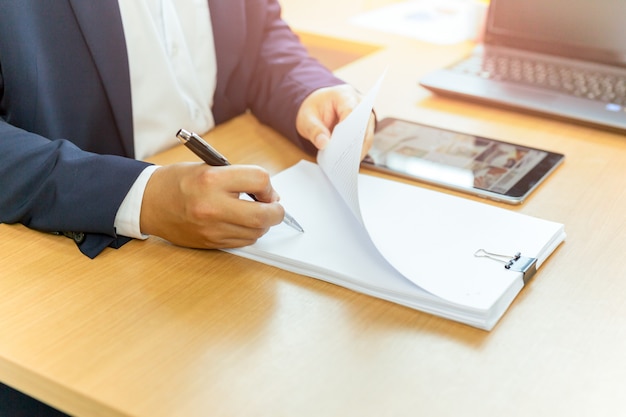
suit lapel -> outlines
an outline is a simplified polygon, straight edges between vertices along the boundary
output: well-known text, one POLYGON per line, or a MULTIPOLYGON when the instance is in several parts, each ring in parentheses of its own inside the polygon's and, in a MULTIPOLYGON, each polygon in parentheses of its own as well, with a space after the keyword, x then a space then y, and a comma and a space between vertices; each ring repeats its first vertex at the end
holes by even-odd
POLYGON ((95 1, 69 0, 99 73, 113 112, 118 131, 126 154, 134 157, 131 92, 128 60, 121 17, 117 0, 99 0, 95 1))
POLYGON ((245 46, 245 18, 244 1, 222 0, 208 0, 212 26, 213 30, 217 65, 217 83, 218 95, 227 87, 229 79, 235 68, 241 55, 240 52, 245 46))
MULTIPOLYGON (((131 92, 129 68, 122 21, 117 0, 99 0, 95 1, 69 0, 98 70, 114 115, 120 137, 127 155, 134 157, 131 92)), ((216 95, 224 97, 228 82, 238 62, 238 58, 245 45, 245 13, 243 1, 220 0, 208 0, 214 36, 217 66, 217 88, 216 95)))

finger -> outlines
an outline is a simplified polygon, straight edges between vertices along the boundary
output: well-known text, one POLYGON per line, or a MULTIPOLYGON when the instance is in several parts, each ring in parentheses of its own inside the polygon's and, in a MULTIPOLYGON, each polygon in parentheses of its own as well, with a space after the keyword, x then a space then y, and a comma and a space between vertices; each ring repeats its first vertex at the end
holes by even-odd
POLYGON ((263 202, 274 202, 279 200, 279 196, 272 186, 269 173, 264 169, 260 167, 252 165, 231 165, 224 167, 217 168, 220 170, 219 176, 222 178, 217 179, 222 189, 237 196, 242 193, 250 194, 254 195, 257 200, 263 202))
POLYGON ((199 191, 199 200, 194 211, 197 218, 216 219, 229 224, 240 225, 250 228, 267 228, 280 222, 284 216, 284 210, 277 202, 279 198, 278 194, 271 185, 269 173, 261 167, 250 165, 231 165, 222 167, 206 167, 201 180, 202 187, 199 191), (240 200, 240 194, 248 194, 258 201, 240 200))
POLYGON ((312 116, 308 125, 310 130, 307 137, 308 137, 316 148, 320 150, 324 149, 330 141, 331 134, 329 129, 319 118, 312 116))
POLYGON ((336 117, 332 111, 332 107, 325 101, 315 102, 311 96, 305 105, 300 108, 296 122, 296 126, 298 133, 306 139, 312 142, 317 149, 323 149, 330 138, 330 129, 327 127, 331 125, 331 122, 324 120, 336 117))
POLYGON ((315 111, 309 111, 305 117, 307 122, 304 129, 307 131, 306 137, 312 142, 317 149, 324 149, 330 141, 332 130, 351 113, 354 108, 358 103, 353 97, 346 94, 329 94, 329 99, 320 102, 318 107, 314 108, 315 111))
POLYGON ((237 223, 240 225, 249 229, 258 230, 266 230, 282 222, 284 218, 285 211, 282 205, 276 202, 267 203, 261 202, 257 202, 246 200, 240 200, 237 206, 238 212, 238 216, 237 223))
POLYGON ((342 94, 335 106, 337 116, 337 120, 336 124, 344 120, 359 104, 361 99, 357 92, 354 90, 351 94, 347 92, 342 94))
POLYGON ((303 102, 299 110, 296 121, 296 127, 298 132, 304 137, 312 142, 317 149, 324 149, 328 143, 331 137, 331 133, 338 123, 346 119, 351 112, 357 107, 361 99, 360 94, 350 85, 345 84, 332 87, 322 88, 311 93, 303 102))
POLYGON ((201 238, 197 240, 194 247, 201 248, 229 248, 246 246, 254 243, 268 231, 270 227, 262 228, 250 228, 237 224, 223 222, 206 229, 199 231, 201 238))
POLYGON ((283 207, 278 203, 265 203, 242 199, 230 203, 226 209, 222 214, 220 223, 217 230, 214 224, 207 228, 206 233, 214 239, 219 239, 230 238, 237 239, 256 240, 265 233, 271 227, 281 223, 284 217, 285 212, 283 207))

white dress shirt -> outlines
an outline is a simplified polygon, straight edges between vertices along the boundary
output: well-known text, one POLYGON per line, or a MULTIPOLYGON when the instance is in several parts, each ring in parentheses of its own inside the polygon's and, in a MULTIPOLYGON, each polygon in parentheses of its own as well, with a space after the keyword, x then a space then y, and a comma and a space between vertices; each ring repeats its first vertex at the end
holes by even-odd
MULTIPOLYGON (((132 104, 135 158, 144 159, 179 143, 175 136, 178 129, 182 128, 204 134, 215 125, 211 110, 216 81, 216 64, 214 42, 209 9, 207 0, 118 0, 125 34, 129 62, 132 104)), ((142 200, 146 185, 151 175, 158 167, 152 166, 143 171, 125 198, 116 215, 115 226, 117 234, 137 238, 146 238, 140 231, 140 213, 142 200)))

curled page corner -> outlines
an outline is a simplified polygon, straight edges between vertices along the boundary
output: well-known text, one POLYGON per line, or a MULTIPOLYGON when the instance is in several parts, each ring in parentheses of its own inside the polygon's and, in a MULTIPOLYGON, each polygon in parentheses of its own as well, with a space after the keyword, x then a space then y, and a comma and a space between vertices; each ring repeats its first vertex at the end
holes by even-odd
POLYGON ((356 107, 345 119, 336 125, 332 133, 330 141, 326 148, 318 152, 317 163, 346 203, 359 222, 363 223, 361 216, 358 194, 358 176, 361 159, 361 151, 369 120, 373 110, 375 100, 387 70, 384 70, 373 86, 356 107))
POLYGON ((456 303, 477 307, 491 304, 507 289, 516 278, 516 274, 510 274, 506 280, 501 278, 501 271, 493 269, 468 279, 467 267, 477 261, 472 257, 475 250, 467 246, 472 240, 453 238, 460 224, 449 219, 461 219, 464 228, 473 230, 472 236, 480 236, 483 226, 472 220, 482 218, 482 212, 495 211, 489 218, 494 222, 511 220, 489 206, 465 204, 455 200, 450 196, 421 189, 406 192, 407 185, 394 182, 382 182, 373 177, 359 174, 361 148, 374 102, 384 78, 384 71, 374 85, 348 117, 336 126, 327 147, 318 153, 317 162, 322 172, 363 228, 370 241, 391 267, 407 279, 430 293, 456 303), (444 279, 433 280, 432 276, 437 276, 445 265, 447 272, 444 279), (449 253, 456 253, 458 262, 449 263, 449 253), (434 213, 435 208, 422 206, 425 202, 440 208, 438 213, 434 213), (420 259, 425 258, 433 262, 415 261, 416 257, 420 259), (364 193, 359 193, 359 189, 368 190, 364 193))

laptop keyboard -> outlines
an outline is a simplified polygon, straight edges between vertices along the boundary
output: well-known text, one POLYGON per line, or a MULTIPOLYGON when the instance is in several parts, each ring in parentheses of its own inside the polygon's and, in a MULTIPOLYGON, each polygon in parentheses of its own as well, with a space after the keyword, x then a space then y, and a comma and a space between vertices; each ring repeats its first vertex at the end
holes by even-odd
POLYGON ((483 56, 473 56, 455 65, 452 70, 489 79, 513 82, 545 88, 580 97, 603 102, 626 106, 626 76, 568 67, 563 65, 550 62, 501 54, 490 53, 483 56))

